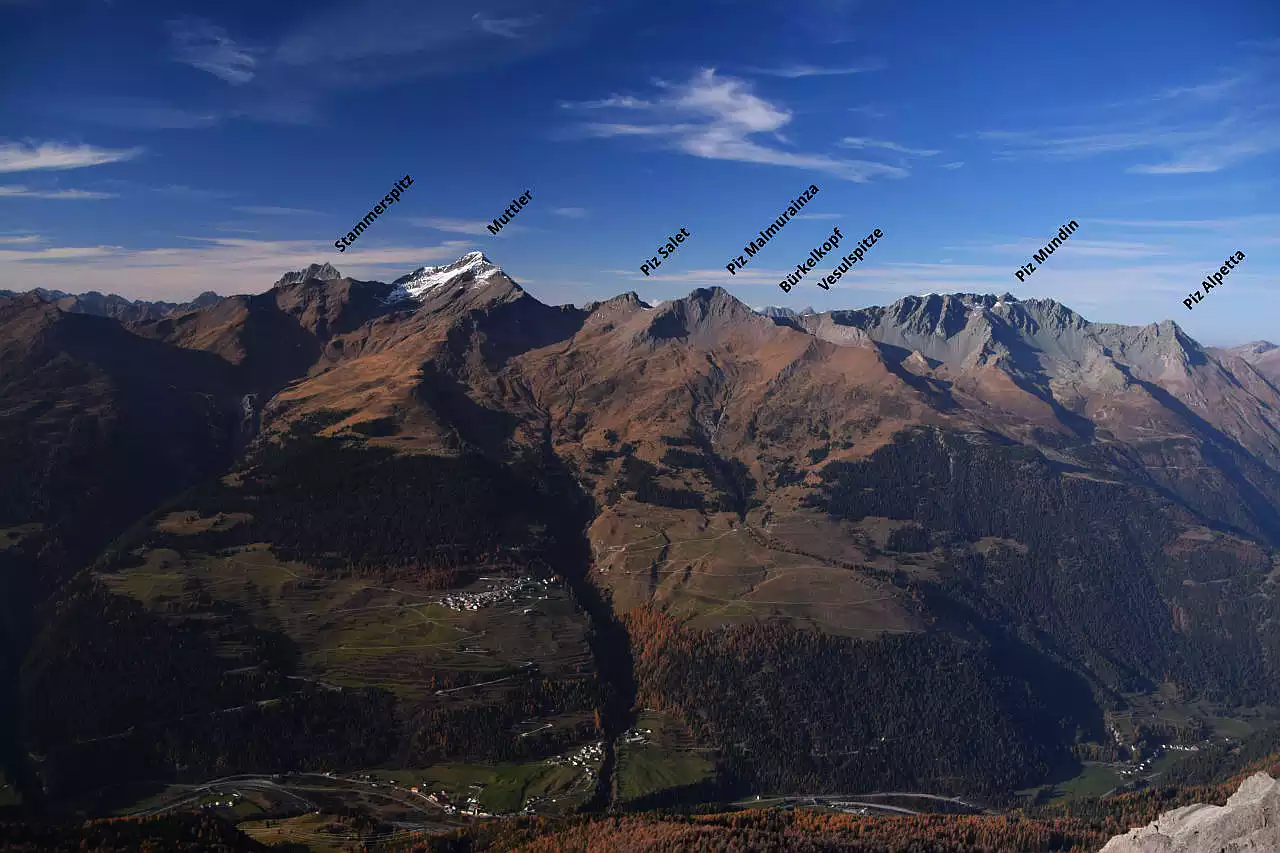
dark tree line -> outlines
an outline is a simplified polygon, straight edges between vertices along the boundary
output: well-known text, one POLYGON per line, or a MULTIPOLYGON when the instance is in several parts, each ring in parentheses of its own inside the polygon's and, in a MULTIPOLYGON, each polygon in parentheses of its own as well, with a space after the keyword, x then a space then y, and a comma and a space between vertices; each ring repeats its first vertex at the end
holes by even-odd
MULTIPOLYGON (((927 429, 908 430, 863 461, 830 463, 821 471, 824 483, 811 502, 839 519, 881 516, 914 522, 935 541, 974 542, 986 536, 1015 540, 1020 547, 994 547, 981 556, 961 547, 949 555, 934 604, 946 609, 948 600, 992 622, 1010 625, 1045 651, 1078 667, 1111 691, 1146 689, 1167 678, 1212 698, 1260 702, 1280 696, 1280 601, 1255 594, 1270 568, 1265 550, 1217 548, 1204 554, 1174 547, 1181 528, 1174 521, 1194 522, 1187 514, 1151 490, 1064 474, 1035 450, 998 439, 927 429)), ((921 535, 901 534, 890 546, 924 547, 921 535)))
POLYGON ((269 850, 278 853, 303 853, 307 848, 290 845, 268 847, 255 841, 222 818, 210 814, 185 813, 143 818, 114 818, 75 823, 0 823, 0 847, 11 853, 171 853, 175 851, 194 853, 265 853, 269 850))
POLYGON ((703 740, 721 748, 726 775, 747 791, 848 792, 880 789, 984 792, 1003 791, 1040 781, 1053 770, 1070 762, 1068 747, 1077 727, 1092 725, 1088 720, 1061 717, 1065 709, 1047 706, 1027 679, 1035 674, 1006 660, 981 643, 965 644, 940 635, 901 635, 864 642, 797 630, 780 623, 759 624, 714 631, 686 630, 656 610, 642 608, 629 615, 642 702, 680 715, 703 740))
MULTIPOLYGON (((506 684, 405 704, 383 689, 327 689, 299 677, 300 651, 286 634, 257 627, 237 605, 210 597, 193 578, 181 597, 152 611, 133 599, 112 594, 87 573, 51 601, 22 673, 21 709, 29 748, 42 756, 41 772, 53 798, 87 795, 104 780, 202 779, 236 772, 337 769, 458 759, 505 760, 543 757, 599 735, 595 711, 617 701, 591 669, 565 677, 544 677, 533 668, 511 673, 506 684), (586 722, 520 738, 518 724, 532 716, 572 715, 586 722)), ((505 465, 480 457, 401 456, 301 434, 281 447, 266 448, 240 474, 240 487, 214 480, 176 499, 125 534, 97 567, 105 572, 128 564, 134 548, 167 545, 186 551, 211 551, 264 540, 284 555, 337 572, 390 572, 448 580, 470 564, 521 571, 569 568, 573 557, 562 545, 565 505, 551 494, 556 480, 527 457, 505 465), (182 536, 155 531, 154 520, 171 510, 194 508, 201 513, 244 512, 252 519, 224 530, 182 536)), ((466 677, 437 675, 441 690, 466 684, 466 677)))

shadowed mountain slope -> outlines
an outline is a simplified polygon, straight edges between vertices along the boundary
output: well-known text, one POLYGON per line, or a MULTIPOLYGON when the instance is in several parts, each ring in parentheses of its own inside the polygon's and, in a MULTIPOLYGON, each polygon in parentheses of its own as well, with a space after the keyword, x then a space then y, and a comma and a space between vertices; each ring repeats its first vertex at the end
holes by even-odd
MULTIPOLYGON (((546 756, 600 738, 606 745, 594 802, 611 798, 615 743, 643 707, 690 732, 724 792, 892 790, 984 791, 1037 783, 1071 765, 1074 747, 1117 753, 1103 715, 1164 683, 1207 701, 1279 702, 1280 391, 1247 355, 1203 348, 1171 321, 1139 327, 1092 323, 1058 302, 967 294, 907 298, 885 307, 823 313, 756 312, 719 287, 651 306, 632 293, 582 307, 543 305, 482 253, 380 284, 307 270, 259 295, 230 297, 190 312, 127 324, 70 313, 35 297, 0 298, 0 379, 10 391, 0 424, 15 437, 9 523, 41 520, 29 507, 64 505, 85 516, 122 493, 126 470, 155 486, 118 506, 85 542, 103 541, 168 496, 177 502, 141 520, 79 586, 62 588, 26 664, 25 715, 66 789, 89 751, 105 766, 135 754, 137 777, 290 762, 311 767, 546 756), (321 594, 334 613, 407 606, 378 596, 468 589, 498 577, 522 583, 546 570, 578 608, 482 611, 443 641, 440 612, 394 629, 414 638, 352 666, 345 648, 366 648, 341 618, 313 620, 321 594), (115 722, 143 712, 168 678, 201 678, 163 701, 179 725, 152 713, 180 761, 126 739, 86 748, 77 724, 54 719, 59 703, 108 708, 115 722), (352 731, 362 713, 377 721, 350 750, 337 740, 236 741, 234 728, 213 711, 265 706, 263 731, 352 731), (70 443, 106 412, 125 444, 87 444, 66 463, 41 442, 70 443), (87 660, 62 652, 84 636, 107 642, 116 677, 95 677, 87 660), (231 473, 177 499, 179 490, 226 467, 250 434, 258 437, 231 473), (98 486, 83 454, 108 456, 122 467, 98 486), (324 702, 292 694, 293 681, 340 686, 324 702), (548 734, 527 740, 520 720, 547 719, 548 734), (160 645, 184 650, 152 663, 137 648, 160 645), (487 670, 512 683, 469 694, 487 670), (523 648, 554 649, 526 672, 523 648), (78 498, 47 500, 88 484, 78 498)), ((83 720, 96 739, 127 729, 83 720)))

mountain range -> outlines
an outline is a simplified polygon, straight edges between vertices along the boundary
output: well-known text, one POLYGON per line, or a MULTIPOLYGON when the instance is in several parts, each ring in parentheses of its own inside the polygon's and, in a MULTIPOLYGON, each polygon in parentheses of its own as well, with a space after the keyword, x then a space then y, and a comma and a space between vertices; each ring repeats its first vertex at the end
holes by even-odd
POLYGON ((452 779, 460 768, 526 767, 523 789, 480 770, 488 811, 626 808, 752 795, 919 791, 1007 803, 1014 792, 1071 776, 1082 759, 1119 761, 1186 732, 1148 710, 1169 700, 1223 717, 1280 700, 1280 347, 1205 348, 1170 320, 1141 327, 1091 322, 1057 301, 974 294, 910 296, 887 306, 828 312, 753 309, 718 287, 651 306, 633 292, 581 306, 545 306, 480 252, 384 283, 346 278, 326 263, 285 275, 264 293, 159 304, 48 292, 0 295, 0 570, 6 682, 6 777, 30 805, 91 815, 234 774, 400 772, 452 779))

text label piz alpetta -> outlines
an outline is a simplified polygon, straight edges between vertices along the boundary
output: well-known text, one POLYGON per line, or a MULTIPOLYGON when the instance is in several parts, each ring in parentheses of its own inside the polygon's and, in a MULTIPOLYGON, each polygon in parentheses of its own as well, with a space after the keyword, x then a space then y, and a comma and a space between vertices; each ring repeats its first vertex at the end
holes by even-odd
POLYGON ((1211 274, 1202 281, 1203 295, 1199 288, 1182 301, 1189 310, 1196 304, 1200 302, 1210 289, 1222 285, 1224 278, 1246 257, 1243 252, 1238 251, 1233 255, 1228 257, 1218 272, 1211 274))

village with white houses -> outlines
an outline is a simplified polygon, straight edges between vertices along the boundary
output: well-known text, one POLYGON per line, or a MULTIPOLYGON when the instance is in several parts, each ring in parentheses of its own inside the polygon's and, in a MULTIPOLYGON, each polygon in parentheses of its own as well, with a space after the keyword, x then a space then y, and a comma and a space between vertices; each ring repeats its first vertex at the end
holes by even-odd
POLYGON ((438 601, 439 604, 455 611, 476 611, 487 606, 511 603, 526 603, 544 600, 548 597, 545 591, 553 584, 550 578, 521 577, 516 579, 481 577, 479 581, 495 584, 488 589, 477 592, 466 592, 452 591, 438 601))

